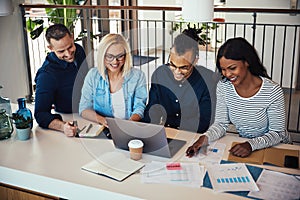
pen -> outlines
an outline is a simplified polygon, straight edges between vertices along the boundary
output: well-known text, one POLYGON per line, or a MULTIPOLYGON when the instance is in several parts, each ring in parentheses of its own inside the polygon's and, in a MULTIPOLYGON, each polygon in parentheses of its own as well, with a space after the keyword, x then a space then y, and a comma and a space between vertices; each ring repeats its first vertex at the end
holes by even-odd
POLYGON ((90 124, 89 123, 88 129, 87 127, 86 133, 88 133, 92 127, 94 125, 90 124))
POLYGON ((78 123, 75 119, 72 123, 72 126, 78 126, 78 123))
MULTIPOLYGON (((78 123, 75 119, 74 121, 73 119, 72 126, 74 126, 78 127, 78 123)), ((78 128, 77 129, 75 135, 75 137, 79 137, 78 128)))

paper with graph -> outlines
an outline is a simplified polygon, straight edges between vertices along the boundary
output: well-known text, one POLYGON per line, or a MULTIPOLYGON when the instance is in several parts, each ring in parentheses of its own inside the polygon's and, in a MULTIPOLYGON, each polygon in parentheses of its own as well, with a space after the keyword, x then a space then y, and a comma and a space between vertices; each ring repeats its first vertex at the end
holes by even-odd
POLYGON ((152 163, 147 163, 141 171, 142 175, 142 183, 161 183, 174 184, 184 186, 200 188, 203 184, 203 180, 206 172, 205 168, 197 163, 179 163, 181 162, 167 163, 155 161, 150 162, 152 163))
POLYGON ((237 163, 235 164, 229 164, 211 165, 207 167, 208 174, 212 185, 214 190, 218 192, 235 191, 259 191, 259 189, 256 184, 248 170, 245 164, 241 163, 237 163))

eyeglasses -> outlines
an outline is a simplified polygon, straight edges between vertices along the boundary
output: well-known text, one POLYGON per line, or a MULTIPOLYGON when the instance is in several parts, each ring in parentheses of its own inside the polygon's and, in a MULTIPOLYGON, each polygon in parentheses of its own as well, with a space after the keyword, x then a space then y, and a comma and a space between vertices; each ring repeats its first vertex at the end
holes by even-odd
MULTIPOLYGON (((180 69, 178 70, 186 72, 192 68, 193 64, 198 57, 197 54, 196 56, 191 63, 192 64, 181 66, 177 66, 171 61, 166 64, 166 65, 170 67, 171 71, 172 70, 180 69)), ((170 56, 169 54, 168 60, 169 62, 170 58, 171 54, 170 56)))
POLYGON ((106 61, 111 62, 115 59, 118 61, 123 61, 125 58, 126 53, 124 53, 117 55, 113 55, 108 53, 104 55, 106 56, 105 57, 106 61))
POLYGON ((192 64, 189 65, 179 66, 174 65, 172 62, 165 64, 168 66, 173 70, 179 69, 181 71, 188 71, 192 66, 192 64))

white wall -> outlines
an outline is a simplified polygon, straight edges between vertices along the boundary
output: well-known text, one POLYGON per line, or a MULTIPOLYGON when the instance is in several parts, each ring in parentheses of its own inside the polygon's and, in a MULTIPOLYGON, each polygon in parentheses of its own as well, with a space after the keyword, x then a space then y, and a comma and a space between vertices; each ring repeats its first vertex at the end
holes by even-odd
MULTIPOLYGON (((292 87, 294 88, 297 82, 296 77, 299 67, 300 41, 300 30, 296 34, 296 51, 294 61, 292 58, 293 54, 294 38, 295 35, 294 30, 287 29, 286 40, 284 40, 284 27, 277 27, 276 32, 274 59, 273 66, 274 70, 272 79, 280 84, 281 78, 281 69, 283 65, 283 78, 281 83, 283 87, 290 87, 291 80, 290 76, 292 69, 294 73, 292 81, 292 87), (282 47, 285 44, 286 49, 283 53, 282 47), (284 62, 282 65, 282 58, 284 55, 284 62)), ((262 8, 285 9, 290 9, 290 0, 243 0, 226 0, 226 7, 233 8, 233 7, 246 8, 262 8)), ((272 14, 258 13, 256 23, 273 24, 299 24, 300 20, 300 15, 291 16, 287 14, 272 14)), ((273 35, 273 29, 266 28, 266 36, 264 44, 264 65, 267 69, 269 74, 270 74, 272 62, 271 57, 272 57, 273 35)), ((253 23, 253 13, 248 13, 244 14, 238 13, 227 14, 226 12, 225 17, 226 22, 245 23, 253 23)), ((260 55, 262 55, 263 39, 262 34, 256 34, 255 43, 255 47, 260 55)), ((252 42, 252 29, 247 29, 246 34, 246 39, 250 42, 252 42)), ((243 32, 243 28, 237 30, 236 36, 242 36, 243 32)), ((233 37, 234 33, 230 29, 227 33, 227 38, 233 37)), ((257 33, 262 33, 262 26, 257 26, 257 33)), ((298 1, 298 8, 300 4, 298 1)))
MULTIPOLYGON (((235 8, 237 7, 242 8, 250 8, 283 9, 290 9, 290 0, 226 0, 226 7, 235 8)), ((257 16, 257 23, 278 23, 276 24, 284 23, 295 24, 299 24, 300 20, 300 15, 290 16, 286 14, 268 14, 258 13, 257 16)), ((253 20, 252 13, 244 14, 238 13, 234 13, 236 14, 226 14, 226 21, 235 22, 253 22, 253 20)), ((298 2, 298 9, 300 9, 300 2, 298 2)))
MULTIPOLYGON (((142 53, 143 52, 147 53, 148 47, 150 50, 158 47, 158 48, 162 47, 162 37, 163 33, 165 35, 166 49, 161 49, 164 50, 168 50, 171 46, 173 42, 172 40, 173 40, 169 32, 171 29, 171 23, 167 22, 165 24, 165 31, 162 27, 162 23, 157 22, 156 24, 153 22, 149 22, 148 24, 144 23, 140 24, 141 29, 139 30, 141 33, 142 38, 141 39, 141 46, 143 47, 147 47, 146 49, 142 49, 142 53), (146 42, 150 40, 150 45, 146 42), (149 31, 149 33, 148 34, 147 30, 147 26, 149 31), (156 40, 156 46, 154 42, 152 42, 156 40), (155 32, 157 33, 155 37, 155 32)), ((138 0, 138 5, 141 6, 165 6, 167 7, 176 5, 177 1, 178 0, 138 0)), ((138 18, 141 20, 162 20, 162 11, 142 11, 144 12, 139 12, 138 18)), ((176 12, 172 11, 166 11, 165 14, 166 21, 173 21, 175 20, 176 12)), ((177 12, 178 15, 182 12, 177 12)))
POLYGON ((9 97, 12 102, 16 102, 17 98, 21 97, 25 97, 29 92, 27 85, 28 79, 26 69, 23 37, 21 16, 20 11, 18 5, 24 1, 21 0, 13 0, 12 2, 14 9, 13 15, 7 16, 0 16, 0 66, 0 83, 3 87, 0 92, 2 96, 9 97))

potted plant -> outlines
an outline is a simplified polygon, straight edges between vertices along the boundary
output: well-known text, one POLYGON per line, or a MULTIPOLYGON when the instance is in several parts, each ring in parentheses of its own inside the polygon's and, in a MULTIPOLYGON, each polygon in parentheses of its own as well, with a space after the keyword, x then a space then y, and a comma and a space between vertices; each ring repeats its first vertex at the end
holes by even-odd
POLYGON ((23 115, 22 115, 18 113, 13 113, 11 117, 14 122, 16 129, 17 136, 19 140, 25 140, 29 139, 31 131, 32 118, 28 116, 26 119, 23 115))
MULTIPOLYGON (((79 14, 77 10, 76 9, 56 8, 45 8, 45 12, 48 18, 48 22, 55 23, 60 23, 65 25, 70 31, 72 34, 74 31, 75 23, 79 18, 79 14)), ((38 38, 41 34, 47 27, 44 26, 44 18, 32 20, 29 18, 26 22, 26 26, 28 31, 30 32, 30 36, 33 40, 34 39, 38 38)), ((85 0, 47 0, 47 2, 51 5, 83 5, 85 2, 85 0)))
MULTIPOLYGON (((174 24, 171 31, 170 30, 170 34, 172 34, 177 31, 180 30, 180 31, 186 28, 190 29, 195 29, 200 39, 198 42, 201 51, 202 50, 206 50, 206 46, 208 46, 208 50, 211 51, 212 49, 211 44, 211 40, 210 35, 211 35, 213 30, 217 29, 219 26, 215 23, 210 23, 212 24, 206 23, 193 23, 181 21, 174 24), (192 27, 193 24, 193 28, 192 27)), ((215 42, 219 43, 222 42, 218 40, 215 42)))

